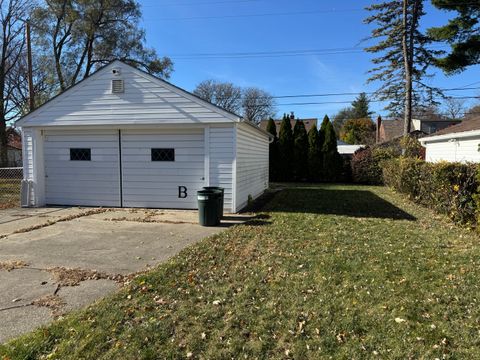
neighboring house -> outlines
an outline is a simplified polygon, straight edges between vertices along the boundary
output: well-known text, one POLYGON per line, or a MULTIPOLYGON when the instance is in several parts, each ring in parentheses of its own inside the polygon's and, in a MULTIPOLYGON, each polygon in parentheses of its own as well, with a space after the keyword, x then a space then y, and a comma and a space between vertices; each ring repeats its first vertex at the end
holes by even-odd
POLYGON ((379 117, 377 120, 376 133, 376 143, 382 143, 387 142, 392 140, 403 135, 403 130, 404 124, 403 120, 398 119, 392 120, 383 120, 379 117))
POLYGON ((337 140, 337 146, 339 154, 343 156, 345 158, 351 158, 356 151, 363 147, 365 147, 365 145, 354 145, 348 144, 340 140, 337 140))
POLYGON ((257 198, 268 186, 269 134, 238 116, 211 104, 169 83, 119 61, 114 61, 21 119, 16 124, 22 128, 24 145, 24 178, 30 186, 21 203, 31 206, 59 205, 197 209, 197 191, 204 186, 220 186, 225 188, 225 210, 235 213, 245 206, 250 198, 257 198))
POLYGON ((8 167, 22 167, 22 141, 20 132, 15 129, 11 127, 6 128, 7 136, 7 150, 8 164, 5 165, 8 167))
POLYGON ((426 119, 422 120, 416 119, 412 119, 412 131, 420 131, 426 134, 432 134, 436 132, 452 126, 460 124, 462 120, 454 120, 448 119, 438 118, 433 120, 426 119))
MULTIPOLYGON (((377 136, 376 134, 377 143, 381 143, 388 142, 397 138, 403 136, 404 126, 404 119, 386 120, 381 120, 380 117, 377 121, 377 136)), ((432 120, 428 120, 412 119, 411 133, 415 133, 419 134, 422 133, 427 135, 460 123, 461 121, 437 118, 432 120)))
MULTIPOLYGON (((313 127, 317 127, 318 120, 317 118, 299 119, 295 119, 294 114, 290 114, 290 120, 292 128, 292 131, 297 121, 303 121, 304 124, 307 132, 313 127)), ((276 126, 277 136, 279 135, 282 120, 274 120, 276 126)), ((267 126, 269 120, 262 120, 260 123, 260 128, 264 130, 266 130, 267 126)))
POLYGON ((420 139, 421 144, 426 148, 426 161, 433 162, 441 161, 462 162, 480 162, 480 117, 476 117, 465 121, 457 125, 446 128, 435 133, 431 136, 425 137, 420 139))

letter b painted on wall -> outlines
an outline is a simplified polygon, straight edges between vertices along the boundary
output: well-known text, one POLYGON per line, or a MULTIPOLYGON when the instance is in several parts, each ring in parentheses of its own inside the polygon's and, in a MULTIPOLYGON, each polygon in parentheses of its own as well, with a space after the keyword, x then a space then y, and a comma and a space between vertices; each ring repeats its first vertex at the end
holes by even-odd
POLYGON ((178 189, 178 198, 187 198, 188 194, 187 191, 187 187, 183 186, 179 186, 178 189))

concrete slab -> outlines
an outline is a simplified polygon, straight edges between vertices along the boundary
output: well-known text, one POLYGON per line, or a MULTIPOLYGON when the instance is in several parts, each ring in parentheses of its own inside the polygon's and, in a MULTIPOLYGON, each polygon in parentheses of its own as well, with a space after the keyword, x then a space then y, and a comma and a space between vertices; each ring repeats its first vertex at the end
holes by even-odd
POLYGON ((20 231, 43 225, 55 221, 73 216, 76 216, 93 209, 87 208, 69 207, 71 208, 43 208, 35 209, 23 208, 0 210, 0 238, 14 233, 20 231))
MULTIPOLYGON (((30 268, 15 269, 9 272, 0 271, 0 343, 48 322, 51 318, 49 309, 30 306, 6 310, 1 309, 11 307, 13 299, 22 299, 12 304, 21 305, 26 304, 45 295, 52 295, 57 287, 50 273, 33 269, 45 270, 51 267, 61 267, 100 271, 111 275, 136 273, 166 260, 187 246, 208 236, 222 231, 226 227, 247 221, 252 217, 246 216, 227 216, 221 227, 203 227, 198 224, 197 211, 154 210, 144 209, 109 209, 104 212, 85 216, 86 212, 102 211, 105 209, 83 208, 14 209, 0 216, 0 262, 11 260, 27 262, 30 268), (19 228, 24 232, 18 233, 19 228)), ((75 287, 61 287, 58 294, 67 304, 59 311, 67 311, 84 306, 116 290, 118 286, 115 282, 107 280, 88 280, 75 287)))
POLYGON ((44 307, 28 306, 29 307, 18 308, 0 312, 1 321, 0 328, 0 343, 3 343, 9 340, 31 331, 43 325, 45 325, 52 321, 50 310, 44 307))
POLYGON ((114 281, 100 279, 102 280, 88 280, 83 282, 77 286, 62 287, 58 293, 58 294, 66 304, 62 311, 65 312, 84 307, 109 294, 114 292, 119 288, 119 284, 114 281))
MULTIPOLYGON (((100 219, 108 221, 128 221, 152 223, 158 222, 159 223, 163 222, 175 224, 179 223, 194 224, 198 224, 199 220, 198 215, 198 211, 194 210, 175 210, 153 209, 146 209, 127 208, 123 209, 109 209, 108 212, 92 215, 89 217, 96 219, 100 219)), ((243 214, 225 214, 224 220, 222 221, 224 226, 229 226, 247 221, 251 218, 251 215, 243 214)))
POLYGON ((2 309, 18 305, 29 304, 34 300, 49 294, 53 294, 56 288, 49 273, 32 269, 25 268, 9 271, 0 271, 0 309, 2 309))
POLYGON ((221 230, 217 228, 210 228, 189 224, 147 223, 142 223, 125 221, 117 222, 99 220, 87 217, 61 222, 30 232, 19 234, 14 234, 0 240, 0 260, 17 259, 22 260, 38 268, 45 268, 58 266, 96 270, 114 274, 127 274, 142 270, 148 265, 153 265, 174 255, 186 246, 221 230))

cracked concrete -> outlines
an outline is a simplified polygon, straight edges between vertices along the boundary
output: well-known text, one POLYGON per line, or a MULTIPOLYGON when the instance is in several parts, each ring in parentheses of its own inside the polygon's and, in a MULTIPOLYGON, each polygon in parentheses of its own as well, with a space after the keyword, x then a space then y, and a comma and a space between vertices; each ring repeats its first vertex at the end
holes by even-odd
POLYGON ((225 227, 248 220, 248 216, 235 216, 224 222, 223 227, 202 227, 196 224, 196 211, 145 210, 141 209, 117 209, 104 212, 100 209, 62 208, 26 209, 3 210, 0 214, 0 254, 0 261, 13 261, 26 262, 29 266, 9 271, 0 269, 0 343, 32 330, 53 320, 55 316, 87 305, 118 289, 120 283, 105 278, 81 281, 78 286, 61 286, 48 268, 56 267, 103 272, 109 275, 126 275, 142 271, 170 258, 187 246, 205 237, 221 231, 225 227), (57 311, 44 307, 32 305, 38 299, 55 294, 66 304, 57 311))

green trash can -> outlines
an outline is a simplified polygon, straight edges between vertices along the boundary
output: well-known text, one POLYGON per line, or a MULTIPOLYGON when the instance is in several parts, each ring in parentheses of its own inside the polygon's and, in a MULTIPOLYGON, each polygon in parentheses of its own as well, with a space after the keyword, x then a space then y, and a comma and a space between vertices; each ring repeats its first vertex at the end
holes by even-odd
POLYGON ((201 190, 197 192, 198 209, 199 215, 199 221, 200 225, 205 226, 216 226, 220 223, 219 212, 219 207, 218 205, 221 192, 217 190, 201 190))
POLYGON ((224 188, 220 187, 212 186, 208 186, 210 187, 205 187, 202 189, 209 190, 220 191, 221 193, 221 197, 220 197, 218 205, 219 207, 218 213, 220 218, 219 217, 220 221, 223 217, 224 209, 224 188))

